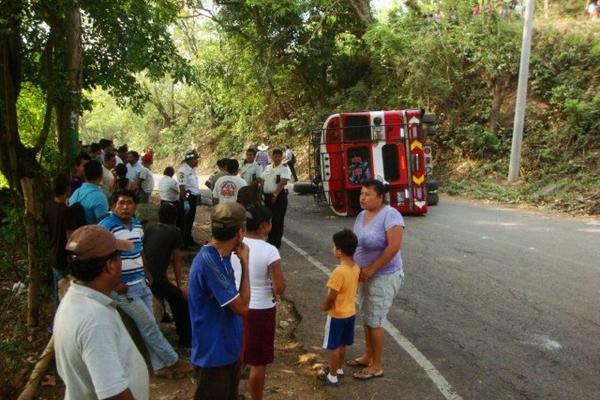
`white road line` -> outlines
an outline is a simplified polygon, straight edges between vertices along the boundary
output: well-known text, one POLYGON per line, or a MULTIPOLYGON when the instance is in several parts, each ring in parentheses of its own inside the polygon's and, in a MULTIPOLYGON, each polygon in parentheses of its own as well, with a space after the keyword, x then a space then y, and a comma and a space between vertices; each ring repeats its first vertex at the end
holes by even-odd
MULTIPOLYGON (((404 336, 400 332, 393 324, 386 320, 384 324, 384 328, 387 332, 403 350, 407 352, 427 374, 438 389, 447 400, 464 400, 454 390, 448 382, 429 360, 404 336)), ((281 240, 310 262, 314 266, 326 275, 329 275, 331 271, 320 262, 294 243, 285 237, 281 240)))

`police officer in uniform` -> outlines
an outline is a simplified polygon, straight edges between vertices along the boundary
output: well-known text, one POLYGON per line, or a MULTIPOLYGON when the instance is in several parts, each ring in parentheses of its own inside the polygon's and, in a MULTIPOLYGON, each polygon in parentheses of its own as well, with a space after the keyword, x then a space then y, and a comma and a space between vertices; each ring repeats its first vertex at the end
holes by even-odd
POLYGON ((192 229, 194 222, 196 213, 196 209, 200 196, 200 192, 198 178, 194 169, 198 164, 198 160, 199 156, 195 150, 189 150, 186 154, 181 166, 177 172, 177 180, 180 190, 180 201, 183 203, 185 216, 183 220, 183 227, 182 229, 184 241, 184 246, 189 247, 197 247, 200 245, 195 242, 192 233, 192 229))
POLYGON ((272 163, 267 166, 260 176, 263 181, 263 189, 265 205, 271 209, 272 213, 272 229, 268 236, 267 242, 273 245, 279 249, 281 246, 281 240, 283 235, 284 223, 284 219, 287 208, 288 198, 287 200, 288 192, 285 186, 291 177, 291 173, 288 167, 282 163, 283 153, 281 149, 274 149, 272 153, 272 163))

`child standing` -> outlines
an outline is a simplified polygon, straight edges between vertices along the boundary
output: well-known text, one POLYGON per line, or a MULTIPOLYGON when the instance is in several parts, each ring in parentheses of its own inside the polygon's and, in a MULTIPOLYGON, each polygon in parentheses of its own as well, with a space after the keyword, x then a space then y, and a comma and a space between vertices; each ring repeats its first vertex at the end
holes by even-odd
POLYGON ((329 366, 319 378, 327 385, 339 385, 338 378, 343 376, 342 366, 345 356, 346 346, 353 345, 356 308, 355 301, 360 270, 353 260, 353 255, 357 247, 358 241, 356 236, 351 230, 345 229, 333 235, 333 253, 340 263, 333 271, 327 283, 328 294, 320 308, 328 314, 327 319, 323 347, 329 350, 329 366))

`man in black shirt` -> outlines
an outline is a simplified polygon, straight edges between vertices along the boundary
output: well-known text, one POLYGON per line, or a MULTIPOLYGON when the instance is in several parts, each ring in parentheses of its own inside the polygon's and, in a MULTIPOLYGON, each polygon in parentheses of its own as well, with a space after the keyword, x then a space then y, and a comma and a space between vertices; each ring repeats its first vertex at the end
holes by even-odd
POLYGON ((67 252, 65 249, 67 239, 71 232, 83 224, 83 217, 82 212, 71 208, 67 206, 67 200, 71 193, 71 183, 68 176, 62 174, 56 176, 53 180, 53 185, 54 197, 45 203, 43 213, 43 221, 47 228, 50 245, 50 250, 48 259, 49 264, 53 271, 53 295, 56 305, 68 287, 67 277, 68 273, 67 262, 67 252))
POLYGON ((181 231, 175 224, 177 219, 177 210, 173 204, 163 202, 159 209, 159 223, 150 226, 144 233, 144 248, 146 264, 153 278, 151 289, 154 295, 167 301, 171 309, 179 338, 179 347, 189 348, 191 343, 191 330, 187 299, 187 289, 182 280, 182 268, 181 249, 183 245, 183 239, 181 231), (176 286, 171 283, 167 276, 167 268, 173 263, 176 286))

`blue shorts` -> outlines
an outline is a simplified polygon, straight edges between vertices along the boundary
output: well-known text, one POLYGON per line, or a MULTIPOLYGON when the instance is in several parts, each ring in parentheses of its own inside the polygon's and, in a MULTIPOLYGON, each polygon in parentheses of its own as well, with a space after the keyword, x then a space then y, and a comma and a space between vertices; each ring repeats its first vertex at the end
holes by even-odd
POLYGON ((330 350, 336 349, 342 346, 348 346, 353 344, 354 336, 355 316, 342 319, 334 318, 330 316, 327 316, 327 320, 325 328, 325 332, 323 344, 323 348, 330 350))

